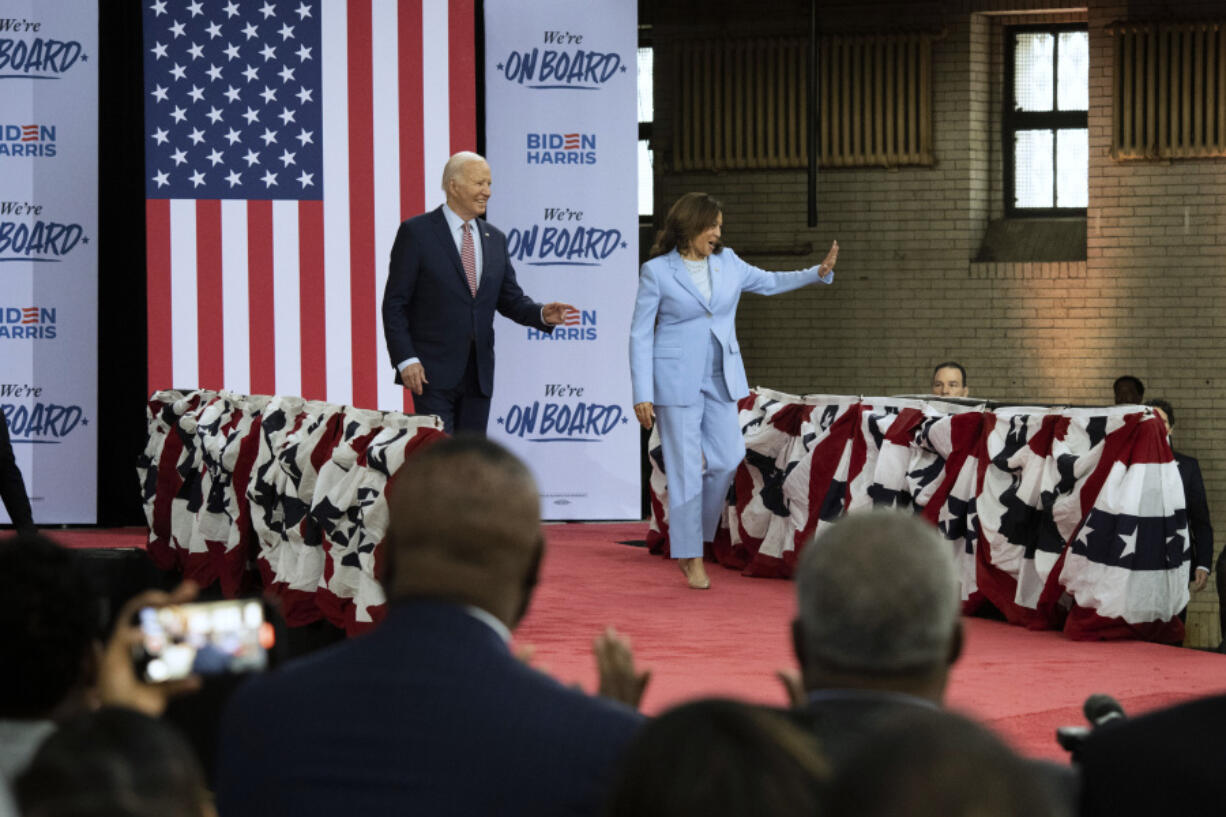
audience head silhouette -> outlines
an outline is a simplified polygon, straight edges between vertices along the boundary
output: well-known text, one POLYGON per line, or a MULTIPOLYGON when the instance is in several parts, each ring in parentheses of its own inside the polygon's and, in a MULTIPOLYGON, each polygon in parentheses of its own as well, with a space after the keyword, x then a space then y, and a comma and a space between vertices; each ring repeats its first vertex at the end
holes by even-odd
POLYGON ((1042 767, 1017 756, 1000 739, 972 721, 947 711, 916 708, 883 721, 867 736, 860 748, 842 764, 829 793, 827 813, 833 817, 883 817, 902 814, 915 817, 1072 817, 1067 799, 1042 767))
POLYGON ((67 720, 43 744, 26 770, 16 781, 15 791, 22 814, 28 817, 98 817, 102 815, 131 815, 137 817, 209 817, 215 814, 198 761, 185 740, 171 726, 142 713, 123 708, 106 708, 67 720))
POLYGON ((57 719, 82 709, 96 672, 95 645, 100 634, 100 613, 94 591, 75 554, 36 534, 24 534, 0 543, 0 640, 0 652, 6 659, 4 671, 0 673, 0 717, 11 719, 57 719))
POLYGON ((605 813, 607 817, 715 817, 750 814, 811 816, 818 813, 820 786, 828 776, 828 765, 819 752, 812 736, 774 712, 743 703, 726 700, 704 700, 681 705, 646 723, 628 747, 615 788, 605 813))
POLYGON ((512 628, 527 610, 543 553, 538 494, 533 478, 524 464, 509 451, 484 437, 461 434, 442 441, 409 458, 396 475, 389 497, 388 563, 385 584, 390 601, 426 598, 462 603, 484 609, 512 628))
POLYGON ((804 548, 796 573, 798 617, 794 625, 794 641, 806 689, 855 688, 898 690, 938 701, 942 700, 949 666, 955 661, 961 648, 960 591, 950 542, 944 540, 932 525, 906 512, 874 511, 848 516, 822 532, 804 548))

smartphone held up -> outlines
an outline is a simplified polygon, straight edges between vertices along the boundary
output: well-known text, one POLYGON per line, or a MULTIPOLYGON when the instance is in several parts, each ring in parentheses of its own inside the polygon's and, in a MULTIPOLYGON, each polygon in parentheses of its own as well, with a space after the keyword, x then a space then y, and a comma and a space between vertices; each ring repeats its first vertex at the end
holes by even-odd
POLYGON ((268 664, 267 652, 274 643, 274 627, 266 620, 261 600, 242 599, 176 604, 158 607, 144 607, 138 613, 138 623, 142 633, 141 642, 133 651, 138 676, 149 682, 158 683, 181 679, 193 675, 213 675, 262 671, 268 664))

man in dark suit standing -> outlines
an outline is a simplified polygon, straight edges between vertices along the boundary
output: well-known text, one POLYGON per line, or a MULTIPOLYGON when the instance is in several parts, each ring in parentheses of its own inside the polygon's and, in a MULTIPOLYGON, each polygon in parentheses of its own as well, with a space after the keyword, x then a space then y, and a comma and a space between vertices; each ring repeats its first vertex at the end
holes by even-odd
MULTIPOLYGON (((386 543, 388 616, 373 632, 290 664, 239 689, 223 721, 216 806, 225 817, 296 815, 577 815, 598 813, 612 767, 642 719, 633 709, 562 685, 517 659, 508 645, 512 629, 528 607, 543 554, 538 495, 528 469, 505 449, 477 435, 458 435, 412 456, 397 474, 389 496, 390 526, 386 543)), ((630 669, 632 697, 640 695, 646 679, 630 669)), ((603 690, 610 661, 598 640, 603 690)))
POLYGON ((475 153, 461 152, 451 157, 444 168, 442 184, 447 203, 434 210, 402 222, 394 243, 382 308, 385 337, 397 381, 414 393, 416 411, 440 416, 448 433, 459 430, 485 433, 494 379, 494 341, 493 318, 495 310, 517 323, 547 332, 563 321, 571 305, 557 302, 541 305, 525 295, 519 285, 508 253, 505 235, 482 218, 490 195, 491 173, 485 159, 475 153))
MULTIPOLYGON (((1203 478, 1196 458, 1171 449, 1178 467, 1185 494, 1185 506, 1193 556, 1193 567, 1190 579, 1190 592, 1195 593, 1205 588, 1212 567, 1214 546, 1213 535, 1203 478)), ((1175 415, 1172 405, 1164 399, 1154 399, 1147 402, 1164 423, 1173 442, 1173 429, 1175 422, 1175 415)))

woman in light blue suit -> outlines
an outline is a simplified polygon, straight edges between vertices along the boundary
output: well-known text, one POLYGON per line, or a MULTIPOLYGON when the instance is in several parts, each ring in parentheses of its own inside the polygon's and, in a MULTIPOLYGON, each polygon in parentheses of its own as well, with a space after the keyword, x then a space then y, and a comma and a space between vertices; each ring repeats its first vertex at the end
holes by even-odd
POLYGON ((704 542, 713 539, 735 469, 745 455, 735 402, 748 394, 748 384, 735 331, 736 308, 743 290, 771 296, 817 282, 832 283, 838 248, 836 241, 821 265, 793 272, 771 273, 748 264, 720 244, 723 206, 706 193, 687 193, 673 205, 651 251, 651 258, 642 266, 630 335, 630 362, 635 416, 649 430, 658 416, 668 487, 670 553, 678 561, 690 587, 703 590, 710 586, 703 564, 704 542))

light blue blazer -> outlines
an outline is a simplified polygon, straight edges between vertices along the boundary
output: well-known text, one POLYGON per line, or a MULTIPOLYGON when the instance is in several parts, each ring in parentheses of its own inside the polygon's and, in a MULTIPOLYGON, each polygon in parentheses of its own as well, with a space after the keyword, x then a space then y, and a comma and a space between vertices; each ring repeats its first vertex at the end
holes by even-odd
POLYGON ((729 394, 735 401, 748 394, 748 384, 735 329, 736 308, 743 290, 771 296, 821 281, 829 284, 833 279, 833 271, 822 277, 817 266, 792 272, 767 272, 744 262, 732 250, 727 248, 709 256, 712 296, 708 304, 694 284, 677 250, 651 259, 642 265, 631 327, 629 351, 634 404, 645 402, 666 406, 690 405, 699 402, 708 346, 713 333, 722 352, 722 371, 729 394))

